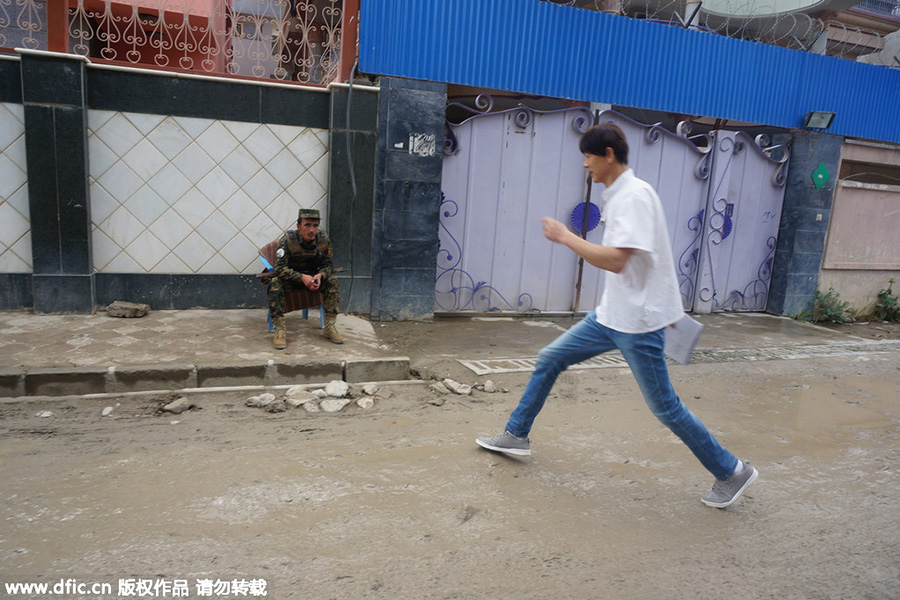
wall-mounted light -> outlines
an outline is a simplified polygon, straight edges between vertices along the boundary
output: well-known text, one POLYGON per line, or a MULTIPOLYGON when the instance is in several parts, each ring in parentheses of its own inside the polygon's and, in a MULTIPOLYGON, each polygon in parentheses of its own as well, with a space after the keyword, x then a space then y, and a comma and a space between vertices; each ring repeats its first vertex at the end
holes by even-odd
POLYGON ((804 128, 813 129, 827 129, 831 126, 835 116, 834 112, 812 111, 804 115, 804 128))

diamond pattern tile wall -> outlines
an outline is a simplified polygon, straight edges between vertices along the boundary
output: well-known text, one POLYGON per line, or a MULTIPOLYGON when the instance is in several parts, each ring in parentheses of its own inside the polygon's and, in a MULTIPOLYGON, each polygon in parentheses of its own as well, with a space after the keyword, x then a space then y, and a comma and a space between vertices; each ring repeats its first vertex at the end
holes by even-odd
MULTIPOLYGON (((327 220, 328 130, 103 111, 89 111, 88 125, 94 268, 99 272, 154 273, 254 273, 260 269, 256 250, 293 225, 299 207, 317 208, 327 220)), ((2 153, 0 153, 0 179, 4 175, 2 153)), ((5 247, 0 245, 0 262, 5 247)), ((4 118, 0 109, 0 129, 4 118)))
POLYGON ((0 273, 29 273, 33 272, 32 261, 29 207, 28 203, 27 170, 25 151, 24 124, 24 111, 20 104, 0 103, 0 273))

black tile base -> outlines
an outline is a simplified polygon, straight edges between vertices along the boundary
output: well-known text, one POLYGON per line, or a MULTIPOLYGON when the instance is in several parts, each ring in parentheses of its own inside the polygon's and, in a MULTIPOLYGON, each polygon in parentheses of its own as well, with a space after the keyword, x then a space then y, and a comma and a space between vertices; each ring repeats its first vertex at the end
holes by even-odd
POLYGON ((14 310, 31 308, 33 304, 32 285, 32 274, 8 273, 0 273, 0 310, 14 310))
POLYGON ((369 314, 371 305, 372 287, 372 278, 368 276, 353 275, 352 279, 347 275, 337 275, 340 291, 341 301, 339 310, 343 313, 364 314, 369 314))
POLYGON ((166 274, 119 274, 97 273, 96 277, 96 306, 105 306, 117 300, 148 304, 153 310, 184 310, 197 308, 218 309, 263 308, 267 306, 266 289, 253 275, 188 275, 166 274))
POLYGON ((65 313, 88 314, 94 312, 94 281, 92 275, 78 275, 56 274, 48 275, 36 274, 32 276, 34 304, 34 312, 38 314, 49 313, 65 313))

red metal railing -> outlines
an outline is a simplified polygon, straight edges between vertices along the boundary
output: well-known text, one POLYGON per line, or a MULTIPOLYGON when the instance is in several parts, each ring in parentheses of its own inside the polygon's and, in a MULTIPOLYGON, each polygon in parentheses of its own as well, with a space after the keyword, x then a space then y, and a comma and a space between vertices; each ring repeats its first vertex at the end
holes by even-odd
POLYGON ((348 80, 357 56, 357 33, 360 0, 0 0, 0 48, 9 51, 17 47, 83 55, 94 61, 144 67, 318 85, 348 80))

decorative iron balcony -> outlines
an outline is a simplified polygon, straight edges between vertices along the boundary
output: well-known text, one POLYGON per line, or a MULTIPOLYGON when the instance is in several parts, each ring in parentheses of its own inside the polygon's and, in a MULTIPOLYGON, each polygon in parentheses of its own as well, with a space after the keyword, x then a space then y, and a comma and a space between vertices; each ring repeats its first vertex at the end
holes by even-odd
POLYGON ((0 51, 21 48, 73 53, 101 62, 220 75, 230 75, 316 85, 346 80, 356 52, 356 20, 360 0, 68 0, 4 0, 0 0, 0 51), (344 32, 347 18, 353 21, 345 41, 344 32), (352 56, 341 57, 345 46, 352 56))

